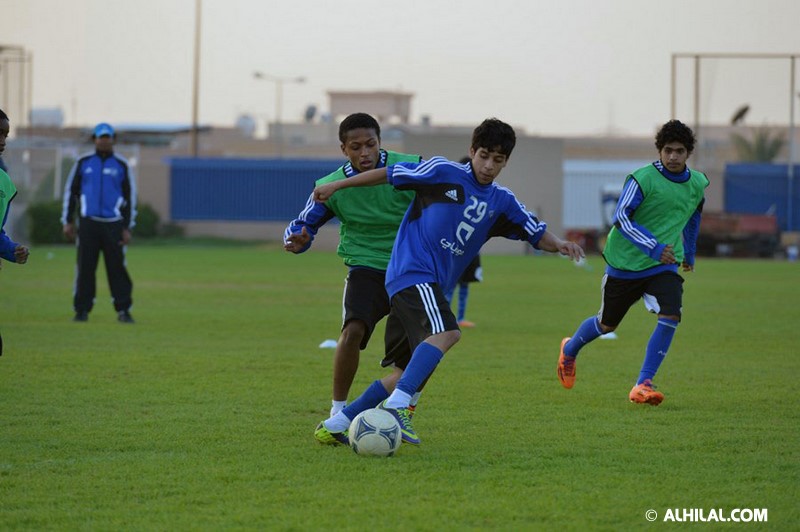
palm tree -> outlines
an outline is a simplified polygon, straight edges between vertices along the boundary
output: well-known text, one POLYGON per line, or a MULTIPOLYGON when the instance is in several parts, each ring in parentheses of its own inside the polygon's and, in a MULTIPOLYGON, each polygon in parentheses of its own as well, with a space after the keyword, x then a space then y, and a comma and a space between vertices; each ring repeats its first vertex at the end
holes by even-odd
POLYGON ((781 151, 785 143, 785 138, 782 132, 777 132, 773 135, 771 130, 767 126, 753 129, 752 140, 748 140, 743 136, 737 133, 732 133, 731 138, 734 148, 740 160, 748 162, 773 162, 781 151))

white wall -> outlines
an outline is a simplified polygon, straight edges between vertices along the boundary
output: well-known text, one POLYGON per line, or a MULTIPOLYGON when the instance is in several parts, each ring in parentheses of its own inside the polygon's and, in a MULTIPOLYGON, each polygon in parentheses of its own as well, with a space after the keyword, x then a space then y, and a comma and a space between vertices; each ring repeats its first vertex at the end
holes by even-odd
POLYGON ((564 160, 563 167, 564 184, 563 203, 563 228, 568 229, 604 229, 605 223, 601 200, 603 190, 621 190, 627 175, 639 168, 651 162, 642 160, 576 160, 564 160))

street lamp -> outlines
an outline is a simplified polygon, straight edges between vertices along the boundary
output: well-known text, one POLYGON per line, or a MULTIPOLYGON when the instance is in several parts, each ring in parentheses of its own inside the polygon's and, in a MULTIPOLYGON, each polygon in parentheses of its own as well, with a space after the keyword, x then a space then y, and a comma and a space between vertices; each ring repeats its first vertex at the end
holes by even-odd
POLYGON ((276 86, 275 97, 275 124, 278 152, 280 157, 282 154, 282 146, 283 142, 282 123, 281 119, 282 115, 283 97, 283 83, 296 83, 300 84, 305 82, 306 78, 302 76, 287 78, 280 77, 264 73, 256 70, 253 74, 254 79, 274 82, 276 86))

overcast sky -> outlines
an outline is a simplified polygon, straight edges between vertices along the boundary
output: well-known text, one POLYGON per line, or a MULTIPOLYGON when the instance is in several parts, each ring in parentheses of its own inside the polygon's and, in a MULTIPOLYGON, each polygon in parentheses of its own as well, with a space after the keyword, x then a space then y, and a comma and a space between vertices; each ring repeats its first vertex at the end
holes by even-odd
MULTIPOLYGON (((275 83, 253 79, 255 70, 286 78, 304 76, 307 83, 284 85, 283 120, 300 120, 308 104, 327 112, 329 90, 399 90, 412 93, 412 121, 426 114, 434 124, 474 125, 487 116, 496 116, 532 134, 555 135, 598 134, 649 134, 670 115, 670 60, 673 53, 800 53, 800 1, 796 0, 479 0, 202 0, 200 122, 231 126, 240 114, 251 114, 261 122, 275 119, 275 83)), ((0 0, 0 45, 20 45, 33 52, 33 107, 61 107, 68 125, 89 125, 102 120, 117 123, 191 122, 195 0, 0 0)), ((789 60, 705 61, 702 70, 701 120, 726 123, 739 105, 750 104, 749 124, 789 123, 789 60)), ((678 117, 692 122, 692 62, 682 59, 678 65, 678 117)), ((800 81, 800 63, 797 59, 795 78, 800 81)))

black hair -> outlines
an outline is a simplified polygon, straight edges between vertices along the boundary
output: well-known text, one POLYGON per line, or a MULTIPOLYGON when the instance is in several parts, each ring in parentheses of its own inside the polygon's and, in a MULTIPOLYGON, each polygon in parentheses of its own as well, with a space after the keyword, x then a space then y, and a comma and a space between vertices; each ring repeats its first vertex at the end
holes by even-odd
POLYGON ((509 157, 514 149, 516 142, 516 136, 513 128, 509 125, 496 118, 490 118, 483 121, 473 132, 471 144, 471 148, 476 151, 481 148, 491 151, 496 151, 509 157))
POLYGON ((10 121, 10 119, 6 113, 1 109, 0 110, 0 120, 5 120, 10 121))
POLYGON ((376 119, 370 115, 365 113, 355 113, 348 116, 340 123, 339 130, 339 136, 340 142, 345 143, 347 135, 350 131, 363 128, 366 129, 374 129, 380 141, 380 126, 376 119))
POLYGON ((693 131, 681 121, 673 119, 663 125, 656 135, 655 140, 655 145, 660 153, 665 145, 674 142, 679 142, 684 146, 689 154, 693 152, 696 140, 693 131))

